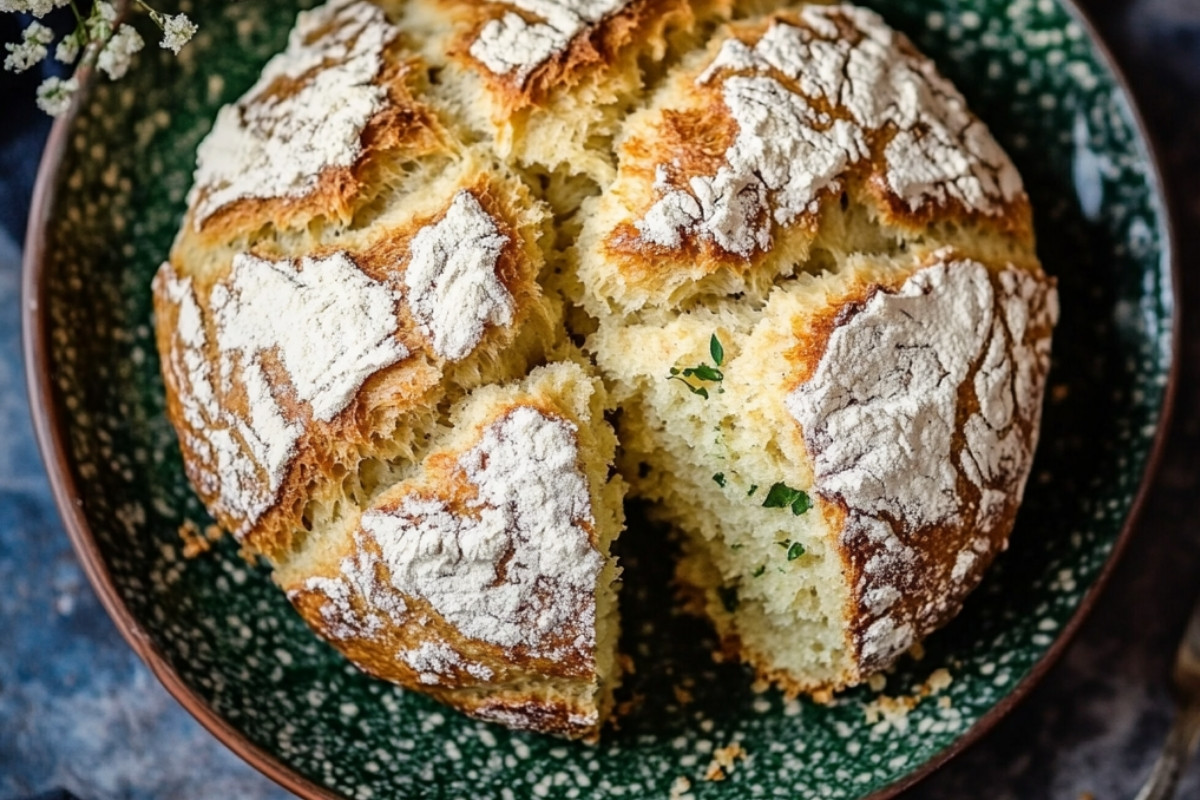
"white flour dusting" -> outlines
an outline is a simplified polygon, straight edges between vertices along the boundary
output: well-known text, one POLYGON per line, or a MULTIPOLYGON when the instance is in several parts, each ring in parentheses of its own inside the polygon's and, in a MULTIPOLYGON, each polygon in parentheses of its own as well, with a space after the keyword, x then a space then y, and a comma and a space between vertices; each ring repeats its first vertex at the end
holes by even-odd
POLYGON ((211 290, 210 305, 218 357, 215 376, 206 352, 209 339, 190 278, 180 279, 168 263, 160 273, 166 296, 178 308, 177 343, 167 358, 188 430, 184 438, 198 458, 188 460, 189 472, 202 491, 215 495, 214 510, 241 521, 234 534, 242 537, 273 503, 304 427, 302 421, 286 418, 276 396, 285 387, 274 385, 264 369, 263 355, 271 353, 287 374, 288 386, 298 400, 311 404, 314 419, 328 421, 345 408, 369 375, 406 357, 409 351, 397 340, 396 292, 364 275, 344 252, 325 257, 272 263, 244 253, 235 256, 230 275, 211 290), (230 399, 238 393, 246 398, 247 416, 232 412, 230 399))
POLYGON ((508 238, 499 232, 493 219, 470 192, 459 191, 442 220, 420 230, 412 240, 410 261, 404 274, 408 305, 424 332, 431 338, 435 352, 451 361, 458 361, 467 356, 480 340, 487 324, 510 325, 513 318, 513 298, 496 276, 495 267, 508 238))
POLYGON ((399 651, 398 658, 419 674, 419 681, 424 684, 438 684, 447 679, 455 679, 459 672, 464 672, 480 680, 489 680, 494 672, 485 665, 469 662, 451 647, 443 643, 426 641, 421 643, 417 648, 399 651))
POLYGON ((507 11, 501 18, 488 21, 468 50, 470 55, 496 74, 510 76, 519 86, 541 64, 567 48, 572 40, 587 27, 627 4, 630 0, 511 0, 507 4, 539 18, 539 22, 529 22, 515 11, 507 11))
MULTIPOLYGON (((333 639, 369 638, 381 632, 386 624, 402 625, 409 609, 402 598, 382 587, 377 576, 378 558, 373 552, 360 551, 342 560, 340 566, 340 575, 334 578, 312 577, 305 581, 302 589, 323 595, 324 601, 319 611, 327 634, 333 639)), ((298 593, 293 590, 287 596, 294 601, 298 593)))
POLYGON ((333 0, 325 5, 299 14, 285 51, 270 59, 258 81, 237 103, 221 108, 213 129, 198 148, 194 185, 189 198, 197 231, 211 215, 231 202, 247 198, 297 197, 313 190, 325 168, 352 166, 361 151, 360 135, 367 123, 386 103, 386 90, 372 83, 382 66, 384 48, 398 33, 377 6, 362 0, 333 0), (279 93, 280 85, 288 86, 288 95, 279 93))
MULTIPOLYGON (((987 532, 1010 503, 1019 502, 1031 464, 1050 343, 1048 335, 1034 338, 1030 328, 1052 325, 1057 318, 1056 293, 1037 278, 1013 267, 1002 271, 993 282, 985 266, 973 261, 943 261, 914 273, 896 293, 877 292, 857 313, 833 332, 813 376, 786 396, 787 407, 801 427, 814 463, 814 491, 829 500, 840 499, 849 510, 845 536, 869 553, 858 590, 869 613, 880 615, 867 627, 862 647, 863 660, 883 662, 908 647, 919 633, 917 622, 887 613, 916 573, 917 552, 900 540, 887 520, 896 520, 913 532, 940 524, 964 525, 987 532), (963 448, 953 457, 961 387, 970 384, 979 405, 962 427, 963 448), (981 499, 972 517, 962 518, 972 503, 958 491, 961 477, 977 488, 981 499)), ((948 598, 950 588, 967 577, 978 556, 965 554, 940 578, 948 598)), ((916 612, 918 617, 941 608, 937 602, 916 612)))
POLYGON ((285 368, 298 398, 311 404, 315 418, 326 422, 343 409, 369 375, 406 357, 409 352, 395 336, 398 326, 396 315, 397 292, 363 273, 345 252, 339 252, 323 258, 303 258, 299 262, 262 260, 246 253, 235 256, 229 280, 214 288, 211 299, 219 348, 222 353, 222 381, 228 380, 228 371, 234 363, 224 356, 239 353, 248 361, 262 351, 274 351, 285 368))
MULTIPOLYGON (((591 543, 587 528, 593 521, 587 483, 579 465, 575 426, 567 421, 552 418, 529 406, 520 406, 487 428, 478 444, 460 457, 458 464, 478 492, 469 515, 457 515, 440 499, 406 498, 397 508, 365 512, 358 537, 361 551, 372 553, 377 545, 395 591, 424 598, 463 635, 508 649, 521 648, 533 656, 550 658, 577 657, 592 661, 594 645, 595 585, 604 560, 591 543)), ((356 566, 343 563, 343 573, 356 566)))
POLYGON ((686 189, 674 188, 667 180, 669 169, 660 170, 656 187, 661 197, 636 224, 644 242, 677 248, 685 235, 699 236, 743 257, 770 246, 771 224, 788 225, 804 212, 815 212, 822 191, 839 191, 845 170, 870 156, 874 133, 891 126, 897 132, 884 148, 887 187, 914 211, 931 202, 957 201, 969 209, 990 215, 1023 191, 1018 173, 982 123, 971 116, 961 95, 937 73, 931 61, 902 52, 898 36, 875 13, 850 6, 808 6, 800 13, 804 28, 776 21, 752 49, 737 39, 729 39, 696 83, 706 85, 728 71, 741 72, 721 82, 723 101, 739 130, 716 175, 688 177, 686 189), (840 36, 834 18, 846 19, 859 31, 858 42, 840 36), (790 92, 772 73, 781 74, 796 83, 801 93, 790 92), (840 109, 835 117, 818 110, 814 100, 840 109))
POLYGON ((943 264, 916 272, 895 295, 878 291, 858 314, 833 332, 813 377, 786 397, 788 409, 801 426, 815 456, 816 486, 821 493, 842 498, 850 507, 871 515, 901 517, 920 527, 944 521, 958 513, 957 472, 950 459, 959 389, 984 346, 993 323, 993 292, 985 266, 958 262, 951 268, 943 264))

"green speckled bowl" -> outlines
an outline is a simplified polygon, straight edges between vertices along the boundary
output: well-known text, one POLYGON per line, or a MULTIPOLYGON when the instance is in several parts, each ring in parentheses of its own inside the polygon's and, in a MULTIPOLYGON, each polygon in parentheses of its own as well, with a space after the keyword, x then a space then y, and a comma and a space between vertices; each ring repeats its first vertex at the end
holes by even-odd
POLYGON ((869 0, 891 23, 908 33, 964 91, 1021 168, 1037 213, 1041 258, 1060 283, 1062 306, 1040 452, 1011 545, 956 620, 928 640, 923 660, 904 660, 886 682, 888 695, 910 695, 937 670, 947 668, 954 682, 900 719, 873 720, 867 705, 876 695, 864 686, 826 707, 752 691, 748 674, 739 666, 713 664, 710 629, 671 610, 669 547, 658 530, 624 538, 626 650, 637 662, 624 696, 645 699, 598 747, 572 744, 471 721, 422 697, 363 676, 308 631, 262 569, 242 562, 230 541, 197 559, 184 560, 178 530, 182 521, 207 519, 185 480, 176 441, 163 413, 163 392, 151 331, 150 278, 170 244, 184 207, 196 146, 219 105, 246 90, 269 55, 281 47, 296 10, 294 2, 243 1, 194 3, 202 33, 179 60, 149 47, 124 81, 94 85, 72 117, 57 124, 44 159, 27 250, 25 319, 32 404, 58 503, 86 570, 122 631, 172 692, 222 740, 269 775, 304 797, 607 797, 666 798, 678 776, 689 778, 695 798, 884 798, 917 779, 978 736, 1023 694, 1062 648, 1103 581, 1128 531, 1161 441, 1172 381, 1175 324, 1169 224, 1153 161, 1129 98, 1085 21, 1062 0, 869 0), (723 783, 701 780, 713 751, 736 741, 749 755, 723 783), (682 708, 671 687, 687 685, 694 700, 682 708))

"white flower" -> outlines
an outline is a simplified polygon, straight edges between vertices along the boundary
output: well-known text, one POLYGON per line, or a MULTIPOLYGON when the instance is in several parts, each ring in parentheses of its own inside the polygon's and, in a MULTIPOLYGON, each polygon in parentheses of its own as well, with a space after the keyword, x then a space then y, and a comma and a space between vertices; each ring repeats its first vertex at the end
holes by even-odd
POLYGON ((60 116, 69 108, 72 97, 78 88, 78 83, 74 77, 64 81, 57 77, 49 77, 37 88, 37 105, 48 114, 56 117, 60 116))
POLYGON ((36 17, 40 18, 55 8, 66 5, 69 0, 0 0, 0 12, 10 12, 29 13, 36 17))
POLYGON ((76 60, 80 48, 78 36, 72 33, 59 42, 55 52, 55 58, 59 61, 66 64, 72 64, 76 60))
POLYGON ((180 50, 192 39, 198 27, 183 13, 175 15, 166 15, 162 21, 163 35, 160 45, 163 49, 168 49, 178 56, 180 50))
POLYGON ((5 47, 9 54, 6 58, 4 64, 5 69, 20 73, 43 60, 48 54, 47 45, 53 41, 53 32, 47 27, 37 22, 31 22, 23 33, 23 40, 20 44, 6 43, 5 47))
POLYGON ((144 45, 143 39, 134 28, 127 24, 121 24, 98 56, 97 63, 97 68, 108 74, 110 78, 115 80, 124 76, 128 70, 132 55, 141 50, 144 45))
POLYGON ((86 23, 88 38, 103 41, 112 34, 114 22, 117 16, 116 10, 112 3, 105 0, 96 0, 86 23))

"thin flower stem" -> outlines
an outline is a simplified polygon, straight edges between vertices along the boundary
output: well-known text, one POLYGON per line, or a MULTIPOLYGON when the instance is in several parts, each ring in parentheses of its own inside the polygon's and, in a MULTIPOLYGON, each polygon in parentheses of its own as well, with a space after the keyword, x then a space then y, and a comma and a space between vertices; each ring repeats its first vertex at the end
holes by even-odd
POLYGON ((140 6, 151 18, 160 29, 164 29, 164 24, 162 19, 162 15, 143 0, 135 0, 136 4, 140 6))
POLYGON ((69 6, 76 20, 78 28, 82 28, 85 24, 85 20, 77 5, 76 0, 69 0, 69 6))

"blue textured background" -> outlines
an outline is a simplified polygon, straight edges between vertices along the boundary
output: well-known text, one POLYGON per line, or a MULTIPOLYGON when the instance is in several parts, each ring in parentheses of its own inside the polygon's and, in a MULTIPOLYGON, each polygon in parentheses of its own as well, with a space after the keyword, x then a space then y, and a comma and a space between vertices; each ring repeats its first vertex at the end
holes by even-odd
MULTIPOLYGON (((11 76, 0 76, 0 421, 0 800, 64 787, 84 800, 230 798, 261 800, 291 797, 224 749, 172 700, 120 638, 82 576, 54 509, 30 427, 20 356, 19 311, 20 249, 36 165, 49 124, 31 103, 39 75, 11 76)), ((1170 446, 1130 548, 1113 581, 1065 657, 1027 701, 976 746, 903 797, 907 800, 1009 799, 1115 800, 1131 797, 1153 761, 1172 713, 1166 677, 1173 648, 1200 582, 1200 328, 1194 314, 1185 316, 1181 379, 1170 446)), ((1158 143, 1177 215, 1185 311, 1200 307, 1200 0, 1092 0, 1085 2, 1128 75, 1158 143)), ((20 28, 12 15, 0 14, 0 42, 17 40, 20 28)), ((1200 799, 1200 764, 1182 786, 1181 799, 1200 799)))

